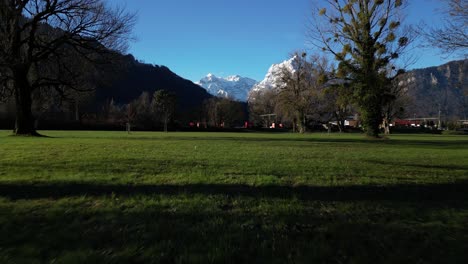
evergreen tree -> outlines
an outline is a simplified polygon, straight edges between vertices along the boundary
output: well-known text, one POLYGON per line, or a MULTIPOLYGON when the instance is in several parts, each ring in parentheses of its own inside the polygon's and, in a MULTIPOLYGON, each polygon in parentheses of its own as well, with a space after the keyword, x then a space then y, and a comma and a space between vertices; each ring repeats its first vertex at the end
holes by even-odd
POLYGON ((154 93, 152 105, 154 110, 160 117, 164 125, 164 131, 167 132, 168 130, 168 124, 171 119, 172 119, 175 112, 176 106, 176 96, 173 94, 165 90, 159 90, 154 93))

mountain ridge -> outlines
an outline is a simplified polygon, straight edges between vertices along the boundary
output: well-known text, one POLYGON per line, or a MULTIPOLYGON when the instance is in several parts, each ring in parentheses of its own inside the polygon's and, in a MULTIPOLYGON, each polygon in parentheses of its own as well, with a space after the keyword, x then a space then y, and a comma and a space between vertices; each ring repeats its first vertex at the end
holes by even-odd
POLYGON ((468 119, 468 59, 452 61, 441 65, 412 70, 407 72, 400 83, 405 85, 407 90, 408 96, 412 99, 412 103, 408 106, 407 111, 410 116, 412 115, 428 117, 435 117, 439 115, 446 119, 454 119, 452 118, 464 119, 468 119))
POLYGON ((218 77, 211 73, 210 73, 198 82, 196 84, 204 88, 209 93, 215 96, 227 98, 231 98, 238 101, 246 102, 251 88, 258 82, 255 80, 247 77, 243 77, 239 75, 233 75, 225 77, 218 77))
POLYGON ((297 69, 297 61, 299 58, 296 56, 277 64, 273 64, 269 69, 266 74, 264 79, 255 85, 251 90, 251 92, 257 92, 263 90, 270 90, 282 86, 281 81, 281 76, 283 71, 286 70, 293 72, 297 69))

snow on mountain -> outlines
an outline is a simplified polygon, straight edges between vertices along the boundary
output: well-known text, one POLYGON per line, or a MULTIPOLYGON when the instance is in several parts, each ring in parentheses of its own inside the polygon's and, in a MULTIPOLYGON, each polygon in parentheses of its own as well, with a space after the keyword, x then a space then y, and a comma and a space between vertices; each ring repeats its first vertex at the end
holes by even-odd
POLYGON ((210 94, 221 97, 229 97, 239 101, 247 101, 249 93, 253 86, 257 84, 255 80, 237 75, 231 76, 225 77, 227 78, 218 77, 210 73, 205 77, 195 84, 197 84, 206 89, 210 94))
POLYGON ((252 88, 252 92, 258 92, 264 90, 269 90, 278 88, 283 86, 281 79, 281 76, 284 70, 290 71, 290 72, 294 73, 298 67, 298 63, 299 57, 295 56, 283 62, 278 64, 273 64, 268 71, 264 79, 252 88))

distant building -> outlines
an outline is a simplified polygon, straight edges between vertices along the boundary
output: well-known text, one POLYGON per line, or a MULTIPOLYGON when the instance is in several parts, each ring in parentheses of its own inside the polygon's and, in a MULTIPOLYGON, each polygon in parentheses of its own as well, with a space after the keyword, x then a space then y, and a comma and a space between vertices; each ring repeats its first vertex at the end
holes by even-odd
POLYGON ((437 127, 439 123, 439 119, 437 118, 411 118, 407 119, 395 119, 390 125, 390 126, 395 127, 419 127, 423 126, 424 127, 437 127))

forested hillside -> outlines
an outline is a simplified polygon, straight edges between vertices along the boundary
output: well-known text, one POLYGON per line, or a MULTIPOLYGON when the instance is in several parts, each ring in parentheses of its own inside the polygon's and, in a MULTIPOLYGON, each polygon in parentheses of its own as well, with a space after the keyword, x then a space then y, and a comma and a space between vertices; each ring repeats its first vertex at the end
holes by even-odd
POLYGON ((468 115, 468 60, 462 60, 458 61, 453 61, 440 66, 414 70, 408 72, 405 76, 402 84, 406 85, 411 102, 407 107, 407 115, 421 117, 436 117, 439 113, 439 109, 442 117, 449 119, 466 119, 468 115))

